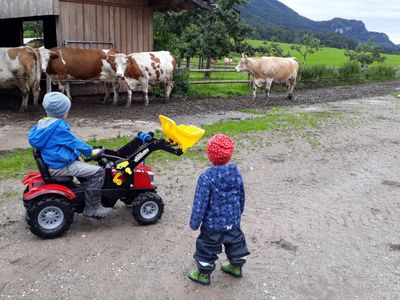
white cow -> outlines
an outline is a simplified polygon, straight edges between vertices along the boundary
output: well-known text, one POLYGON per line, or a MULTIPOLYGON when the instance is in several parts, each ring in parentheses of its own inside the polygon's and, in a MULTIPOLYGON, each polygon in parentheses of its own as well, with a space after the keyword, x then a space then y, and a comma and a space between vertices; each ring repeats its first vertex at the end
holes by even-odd
POLYGON ((299 66, 296 58, 268 57, 248 57, 244 54, 242 54, 242 58, 235 69, 238 72, 247 71, 254 77, 253 86, 253 97, 255 100, 257 87, 265 86, 266 96, 268 99, 272 83, 284 83, 288 88, 288 92, 287 99, 293 99, 293 90, 296 84, 296 82, 299 66))
POLYGON ((27 111, 27 107, 29 95, 32 92, 34 99, 34 105, 36 109, 38 106, 38 100, 40 93, 41 63, 41 59, 39 53, 30 47, 18 47, 14 48, 0 48, 0 88, 10 89, 18 87, 21 92, 22 98, 21 111, 27 111))
POLYGON ((168 99, 172 90, 174 85, 173 81, 173 77, 176 67, 176 61, 173 55, 167 51, 160 51, 156 52, 150 52, 132 53, 128 55, 124 54, 118 54, 114 55, 116 68, 116 76, 120 78, 124 78, 128 86, 128 100, 126 106, 130 107, 132 99, 132 91, 142 91, 144 94, 146 107, 149 103, 148 94, 149 85, 160 84, 165 85, 165 101, 168 99))
POLYGON ((232 58, 225 57, 223 60, 225 65, 229 65, 233 62, 232 58))

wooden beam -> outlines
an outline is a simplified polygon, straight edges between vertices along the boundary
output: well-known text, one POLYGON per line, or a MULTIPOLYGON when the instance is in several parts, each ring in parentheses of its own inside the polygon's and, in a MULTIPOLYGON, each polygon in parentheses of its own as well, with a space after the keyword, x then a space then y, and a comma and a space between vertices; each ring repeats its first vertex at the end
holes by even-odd
POLYGON ((155 10, 160 11, 174 10, 185 9, 192 11, 199 8, 206 9, 208 9, 212 8, 212 7, 209 0, 163 0, 159 1, 155 0, 149 0, 149 6, 155 10))

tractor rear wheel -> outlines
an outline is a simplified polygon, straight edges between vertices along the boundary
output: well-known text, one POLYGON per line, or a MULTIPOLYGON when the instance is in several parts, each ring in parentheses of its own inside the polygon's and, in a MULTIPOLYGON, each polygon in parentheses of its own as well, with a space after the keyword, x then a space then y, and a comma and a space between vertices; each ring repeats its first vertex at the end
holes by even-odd
POLYGON ((39 237, 46 239, 59 237, 68 230, 73 221, 74 210, 72 204, 62 197, 54 195, 50 195, 44 197, 27 208, 26 215, 26 220, 31 232, 39 237))

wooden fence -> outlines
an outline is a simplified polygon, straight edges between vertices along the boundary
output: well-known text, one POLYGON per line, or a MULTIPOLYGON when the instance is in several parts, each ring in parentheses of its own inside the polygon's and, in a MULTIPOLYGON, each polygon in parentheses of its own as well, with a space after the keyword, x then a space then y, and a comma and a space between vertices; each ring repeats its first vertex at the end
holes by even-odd
MULTIPOLYGON (((216 84, 237 83, 249 83, 249 85, 252 81, 250 79, 250 74, 247 75, 248 79, 246 80, 240 79, 214 80, 209 79, 199 80, 190 80, 190 84, 216 84)), ((225 68, 205 69, 191 68, 186 70, 190 71, 188 72, 209 73, 216 73, 221 72, 225 73, 230 72, 236 72, 235 69, 231 68, 225 68)), ((187 68, 182 68, 185 69, 187 68)))
MULTIPOLYGON (((193 80, 189 80, 190 84, 217 84, 238 83, 236 84, 243 83, 247 83, 251 85, 252 83, 251 76, 248 72, 247 75, 247 80, 241 79, 225 79, 227 80, 219 79, 213 79, 193 80)), ((236 72, 235 69, 231 68, 218 66, 218 68, 210 69, 186 68, 182 68, 180 69, 185 69, 189 71, 189 72, 206 73, 216 73, 221 72, 225 73, 232 72, 236 72)), ((396 71, 396 75, 399 76, 400 74, 400 66, 396 66, 392 68, 396 71)), ((333 79, 329 78, 329 80, 339 80, 337 79, 333 79)), ((312 82, 315 80, 308 80, 308 82, 312 82)), ((321 78, 322 81, 328 79, 321 78)), ((358 77, 354 79, 359 79, 358 77)), ((350 79, 352 78, 347 78, 350 79)))

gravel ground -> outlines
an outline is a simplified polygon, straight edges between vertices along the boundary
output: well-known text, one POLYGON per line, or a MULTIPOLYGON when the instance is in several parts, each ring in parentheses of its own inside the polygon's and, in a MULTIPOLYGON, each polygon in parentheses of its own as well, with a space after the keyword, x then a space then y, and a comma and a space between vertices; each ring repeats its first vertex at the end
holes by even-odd
MULTIPOLYGON (((139 299, 290 299, 399 299, 400 291, 400 163, 400 99, 385 95, 393 93, 400 83, 394 82, 380 85, 356 86, 357 93, 349 87, 298 92, 298 99, 312 99, 313 104, 291 106, 290 111, 338 112, 339 117, 327 120, 317 129, 278 130, 235 136, 238 147, 234 160, 241 170, 245 180, 247 200, 242 224, 252 253, 244 269, 244 278, 237 280, 217 270, 213 274, 211 287, 201 287, 187 280, 184 275, 191 267, 196 233, 187 226, 197 177, 207 166, 207 162, 187 160, 156 167, 156 179, 160 194, 166 203, 166 209, 162 219, 156 225, 145 227, 138 225, 124 206, 118 204, 110 218, 101 221, 88 219, 78 214, 68 234, 54 240, 41 240, 32 235, 26 227, 20 195, 24 187, 16 180, 0 180, 0 298, 26 299, 139 299), (340 95, 355 95, 344 101, 319 103, 324 98, 334 101, 340 95)), ((178 103, 186 106, 186 114, 209 114, 214 103, 215 110, 265 106, 265 100, 251 102, 247 99, 236 98, 227 100, 209 100, 178 103)), ((142 111, 136 119, 153 122, 158 109, 164 108, 169 114, 169 105, 151 103, 147 109, 135 104, 131 111, 142 111)), ((78 104, 72 114, 76 113, 98 125, 96 116, 114 108, 99 106, 100 113, 93 114, 86 104, 78 104)), ((128 119, 128 114, 118 105, 121 114, 128 119)), ((281 102, 273 97, 272 102, 281 102)), ((20 114, 15 119, 24 119, 20 114)))
MULTIPOLYGON (((249 89, 249 96, 243 96, 226 99, 171 99, 168 104, 164 104, 162 99, 151 99, 148 107, 144 106, 140 94, 129 110, 125 108, 124 95, 120 97, 120 105, 115 106, 99 104, 102 97, 81 98, 75 99, 69 116, 69 120, 75 133, 84 138, 109 138, 119 135, 129 135, 133 132, 151 130, 158 127, 158 115, 163 114, 178 120, 182 116, 195 116, 192 122, 204 122, 204 115, 219 113, 219 119, 226 118, 232 118, 232 112, 245 109, 260 108, 276 105, 294 105, 320 103, 350 99, 387 95, 400 89, 400 80, 359 85, 313 89, 307 89, 295 91, 295 101, 285 100, 284 94, 273 89, 269 101, 265 100, 264 94, 260 93, 254 102, 249 89)), ((43 110, 26 113, 18 113, 21 99, 2 97, 0 104, 0 141, 1 139, 0 151, 18 148, 25 148, 29 146, 26 138, 27 130, 43 116, 43 110)))

